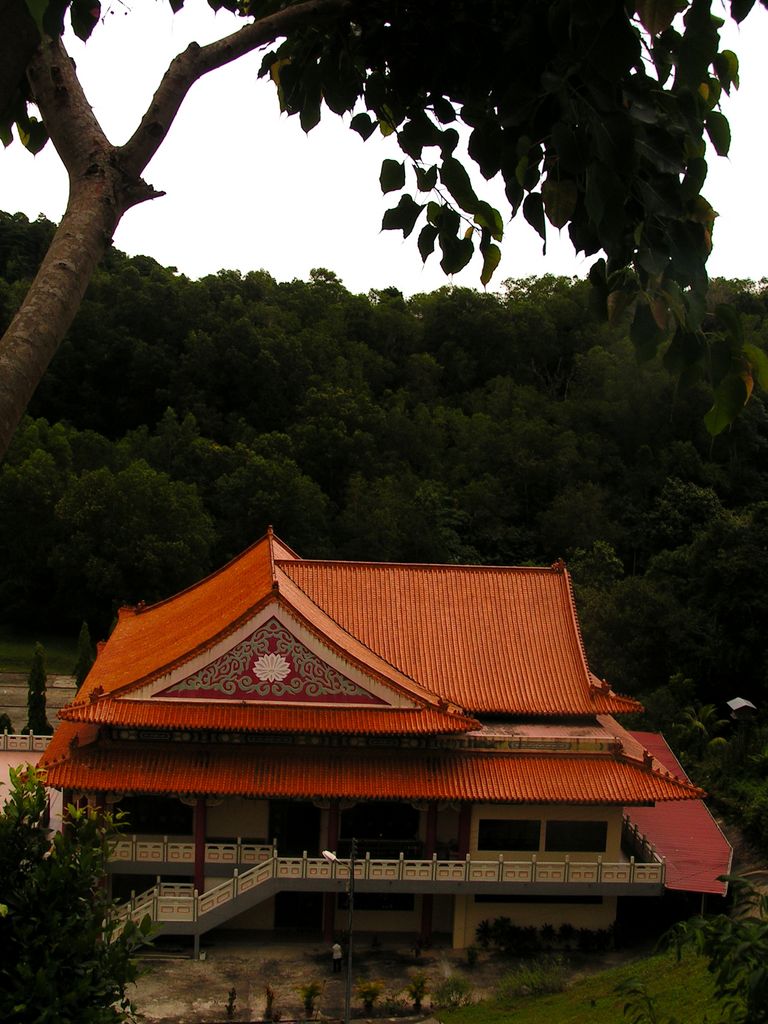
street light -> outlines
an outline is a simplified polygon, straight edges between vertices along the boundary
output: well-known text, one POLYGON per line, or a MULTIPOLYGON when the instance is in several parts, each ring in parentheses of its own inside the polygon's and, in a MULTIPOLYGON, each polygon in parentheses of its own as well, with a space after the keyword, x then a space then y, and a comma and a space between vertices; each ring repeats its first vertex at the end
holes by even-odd
MULTIPOLYGON (((345 988, 344 1019, 345 1024, 350 1024, 353 945, 353 923, 355 876, 355 863, 357 851, 357 840, 352 837, 350 849, 347 890, 348 902, 348 928, 347 972, 345 988)), ((329 850, 322 850, 322 856, 326 861, 336 864, 340 863, 340 858, 337 857, 336 853, 329 850)))

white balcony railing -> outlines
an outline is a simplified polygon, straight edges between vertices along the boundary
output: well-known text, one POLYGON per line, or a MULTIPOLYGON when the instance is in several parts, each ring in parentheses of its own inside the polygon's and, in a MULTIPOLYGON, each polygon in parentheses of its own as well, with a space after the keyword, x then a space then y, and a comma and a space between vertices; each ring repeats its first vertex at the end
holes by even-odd
MULTIPOLYGON (((166 836, 149 838, 135 835, 124 835, 112 844, 110 860, 132 862, 138 864, 195 864, 195 846, 192 840, 175 838, 166 836)), ((252 866, 271 858, 276 854, 272 845, 243 842, 239 839, 232 842, 205 844, 205 865, 222 865, 236 867, 252 866)))
POLYGON ((0 752, 34 752, 39 753, 44 751, 47 747, 51 738, 49 735, 38 735, 30 733, 13 734, 5 731, 0 734, 0 752))
MULTIPOLYGON (((470 885, 475 892, 498 891, 498 884, 549 884, 565 886, 599 885, 609 893, 612 886, 634 886, 639 894, 643 888, 662 886, 666 867, 663 862, 639 863, 633 858, 626 862, 578 861, 566 857, 562 862, 539 861, 535 856, 526 862, 505 861, 502 856, 493 861, 472 860, 468 855, 464 861, 413 860, 403 857, 379 861, 366 857, 355 861, 355 882, 408 883, 430 883, 430 891, 439 891, 440 883, 470 885)), ((206 916, 270 882, 288 883, 314 879, 324 891, 334 891, 328 883, 349 880, 349 862, 332 862, 304 855, 300 857, 270 856, 242 873, 235 869, 232 877, 201 895, 188 883, 162 883, 131 899, 117 910, 119 919, 141 920, 147 913, 154 922, 173 926, 174 922, 205 923, 206 916)), ((233 905, 232 912, 237 913, 240 908, 233 905)))

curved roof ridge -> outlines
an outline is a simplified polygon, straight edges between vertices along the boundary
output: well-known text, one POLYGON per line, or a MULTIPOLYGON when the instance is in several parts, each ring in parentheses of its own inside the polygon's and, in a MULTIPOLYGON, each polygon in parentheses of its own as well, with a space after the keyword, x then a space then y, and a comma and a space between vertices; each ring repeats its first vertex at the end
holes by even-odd
POLYGON ((584 671, 586 683, 591 695, 593 685, 592 680, 592 674, 589 667, 580 623, 576 612, 575 597, 571 576, 563 560, 559 560, 551 567, 563 578, 567 605, 577 640, 581 661, 584 671))
MULTIPOLYGON (((510 566, 495 564, 437 563, 427 562, 407 562, 345 559, 313 559, 296 556, 303 566, 326 566, 392 569, 418 569, 439 571, 458 570, 475 573, 492 572, 515 573, 522 572, 526 573, 559 574, 557 563, 551 566, 528 565, 518 566, 510 566)), ((277 559, 278 568, 281 561, 291 562, 295 559, 277 559)))
POLYGON ((180 598, 203 587, 208 583, 228 572, 232 567, 242 561, 262 544, 267 541, 270 564, 274 564, 272 553, 273 536, 270 527, 261 537, 227 562, 201 579, 169 596, 151 604, 140 602, 135 606, 122 606, 118 612, 132 612, 137 615, 150 612, 174 602, 180 598))

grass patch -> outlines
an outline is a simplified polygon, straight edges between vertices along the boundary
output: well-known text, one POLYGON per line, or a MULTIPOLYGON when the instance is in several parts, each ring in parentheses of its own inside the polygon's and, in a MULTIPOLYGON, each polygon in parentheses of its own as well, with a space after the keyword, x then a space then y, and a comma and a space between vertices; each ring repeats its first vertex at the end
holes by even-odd
POLYGON ((493 1000, 453 1010, 441 1010, 437 1017, 445 1024, 540 1024, 544 1021, 548 1024, 620 1024, 624 1019, 623 1012, 624 998, 615 991, 619 984, 633 978, 643 983, 651 995, 657 998, 659 1010, 674 1015, 681 1021, 700 1022, 706 1019, 710 1024, 722 1024, 723 1018, 714 999, 711 979, 704 958, 688 955, 678 964, 672 953, 653 956, 601 972, 578 981, 564 992, 554 995, 520 996, 513 1009, 508 1002, 506 1009, 493 1000))
POLYGON ((77 658, 77 634, 70 637, 41 633, 35 635, 23 633, 0 624, 0 672, 19 673, 27 673, 31 667, 34 645, 39 639, 45 648, 47 673, 55 675, 71 673, 77 658))

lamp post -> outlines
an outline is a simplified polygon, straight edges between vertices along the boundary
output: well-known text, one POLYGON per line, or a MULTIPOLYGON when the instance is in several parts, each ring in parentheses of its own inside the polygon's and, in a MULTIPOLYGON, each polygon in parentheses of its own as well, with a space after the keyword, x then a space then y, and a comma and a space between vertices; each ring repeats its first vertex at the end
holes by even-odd
MULTIPOLYGON (((352 837, 350 849, 347 889, 348 902, 347 951, 347 971, 345 987, 344 1016, 344 1024, 350 1024, 351 1014, 351 996, 353 949, 353 923, 355 880, 355 865, 357 850, 357 840, 352 837)), ((322 855, 325 860, 335 864, 341 862, 334 851, 323 850, 322 855)))

